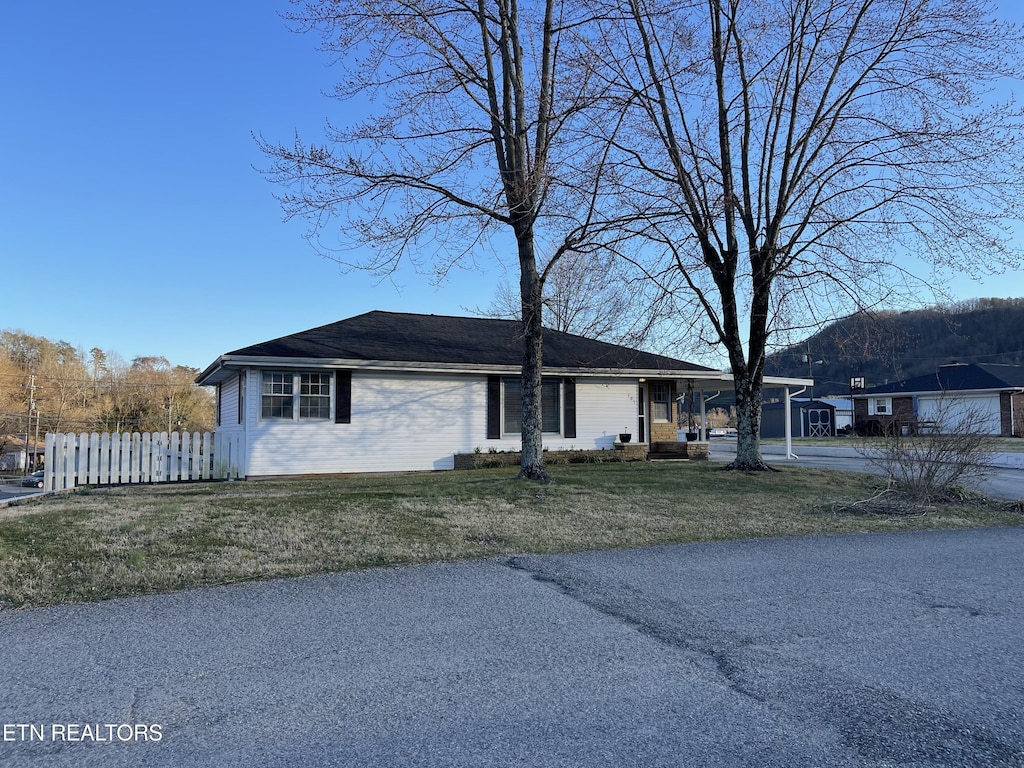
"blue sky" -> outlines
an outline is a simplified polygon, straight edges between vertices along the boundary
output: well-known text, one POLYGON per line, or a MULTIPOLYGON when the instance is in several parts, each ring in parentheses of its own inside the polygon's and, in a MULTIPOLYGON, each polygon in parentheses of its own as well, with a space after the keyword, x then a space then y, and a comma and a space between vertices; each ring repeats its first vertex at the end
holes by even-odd
MULTIPOLYGON (((337 265, 316 255, 303 238, 305 222, 284 222, 272 186, 253 167, 266 165, 252 138, 253 132, 287 143, 295 130, 312 139, 320 137, 325 117, 342 123, 341 106, 322 95, 335 81, 312 36, 293 34, 277 14, 288 7, 283 0, 132 2, 119 0, 6 3, 0 33, 0 147, 0 329, 18 329, 89 348, 95 345, 123 356, 162 355, 177 364, 204 367, 225 351, 375 309, 463 315, 466 307, 486 306, 505 273, 497 266, 485 273, 460 271, 438 288, 426 277, 403 271, 392 284, 357 273, 342 274, 337 265)), ((957 297, 1024 296, 1024 275, 1015 272, 978 283, 964 279, 953 282, 957 297)))

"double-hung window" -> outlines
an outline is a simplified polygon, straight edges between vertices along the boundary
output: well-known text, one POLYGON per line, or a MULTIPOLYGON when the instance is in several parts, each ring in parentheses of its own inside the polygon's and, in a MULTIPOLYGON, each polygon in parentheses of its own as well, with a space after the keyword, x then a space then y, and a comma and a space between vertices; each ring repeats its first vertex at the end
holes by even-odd
MULTIPOLYGON (((522 395, 521 378, 502 378, 504 400, 503 433, 508 434, 521 434, 522 426, 522 395)), ((561 433, 561 379, 545 379, 542 383, 542 432, 556 434, 561 433)))
POLYGON ((662 422, 666 422, 671 421, 671 390, 669 384, 665 382, 655 382, 650 385, 651 408, 650 413, 653 421, 662 422))
POLYGON ((265 419, 302 420, 328 420, 331 416, 331 391, 332 373, 272 371, 263 371, 262 376, 261 405, 261 417, 265 419))
POLYGON ((874 397, 868 399, 869 415, 892 415, 892 399, 887 397, 874 397))
POLYGON ((278 372, 264 371, 262 379, 262 399, 261 416, 265 419, 293 419, 294 384, 294 374, 289 372, 278 372))
POLYGON ((299 377, 299 418, 325 420, 329 419, 331 415, 330 411, 331 373, 301 373, 299 377))

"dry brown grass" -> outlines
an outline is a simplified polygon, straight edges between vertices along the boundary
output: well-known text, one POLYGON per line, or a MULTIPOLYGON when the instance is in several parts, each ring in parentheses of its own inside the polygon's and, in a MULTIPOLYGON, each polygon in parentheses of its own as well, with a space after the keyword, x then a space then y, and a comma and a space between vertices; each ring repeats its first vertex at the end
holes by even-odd
POLYGON ((553 484, 540 486, 514 479, 514 470, 504 469, 410 475, 371 476, 90 489, 13 509, 22 515, 0 520, 0 606, 41 605, 165 591, 248 580, 524 552, 554 552, 767 536, 898 530, 1024 523, 1021 513, 976 499, 967 503, 938 505, 924 517, 886 518, 834 512, 850 501, 870 496, 879 480, 865 476, 802 468, 745 476, 705 464, 636 464, 552 466, 553 484))

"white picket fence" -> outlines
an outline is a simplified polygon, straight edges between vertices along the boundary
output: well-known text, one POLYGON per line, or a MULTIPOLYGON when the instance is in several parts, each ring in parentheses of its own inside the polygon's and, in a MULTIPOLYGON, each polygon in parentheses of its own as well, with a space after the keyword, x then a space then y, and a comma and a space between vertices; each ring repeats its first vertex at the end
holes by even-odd
POLYGON ((213 479, 234 479, 242 476, 242 437, 238 434, 208 433, 94 433, 46 434, 44 468, 44 489, 52 491, 83 485, 150 483, 213 479))

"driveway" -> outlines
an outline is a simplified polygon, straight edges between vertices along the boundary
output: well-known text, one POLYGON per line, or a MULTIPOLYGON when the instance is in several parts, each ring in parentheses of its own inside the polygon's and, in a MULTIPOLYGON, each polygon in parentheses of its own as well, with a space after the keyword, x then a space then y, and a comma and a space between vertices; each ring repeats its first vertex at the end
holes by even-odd
POLYGON ((1024 528, 954 532, 773 539, 558 556, 527 556, 251 584, 79 606, 0 612, 0 764, 7 766, 655 766, 971 766, 1024 766, 1024 589, 1024 528))

